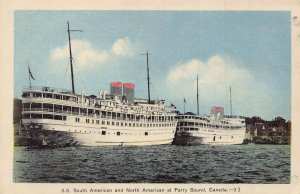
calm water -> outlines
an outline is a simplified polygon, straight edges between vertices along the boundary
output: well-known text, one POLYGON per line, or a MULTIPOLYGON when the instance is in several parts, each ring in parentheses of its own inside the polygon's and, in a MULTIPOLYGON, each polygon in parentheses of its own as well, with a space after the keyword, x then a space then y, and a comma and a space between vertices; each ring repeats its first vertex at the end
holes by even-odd
POLYGON ((49 182, 74 183, 129 183, 202 183, 290 183, 290 146, 274 145, 253 145, 215 146, 194 146, 186 147, 170 145, 164 145, 162 146, 128 147, 79 147, 48 149, 37 149, 21 147, 15 147, 14 160, 14 178, 15 182, 40 182, 44 183, 49 182))

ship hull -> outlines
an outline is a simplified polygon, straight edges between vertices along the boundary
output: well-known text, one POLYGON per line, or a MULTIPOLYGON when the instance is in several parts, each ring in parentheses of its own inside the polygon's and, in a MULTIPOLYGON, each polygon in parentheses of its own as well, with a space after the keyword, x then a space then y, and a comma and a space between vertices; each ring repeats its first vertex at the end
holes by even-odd
POLYGON ((110 145, 133 146, 158 145, 171 144, 174 138, 176 125, 168 127, 162 128, 158 128, 160 127, 150 129, 140 128, 123 128, 96 126, 88 126, 80 125, 68 124, 68 122, 48 120, 44 119, 23 119, 23 121, 25 128, 33 146, 67 147, 68 146, 101 146, 110 145))
POLYGON ((176 133, 173 143, 173 144, 178 145, 186 146, 203 145, 233 145, 242 144, 244 139, 243 135, 236 135, 232 136, 235 138, 232 138, 226 135, 216 134, 208 134, 202 135, 190 133, 176 133), (217 138, 221 138, 220 137, 224 139, 220 139, 216 140, 217 138))
POLYGON ((228 131, 222 130, 205 130, 206 132, 202 131, 200 128, 198 131, 177 131, 174 139, 173 144, 178 145, 185 145, 189 146, 196 145, 231 145, 242 144, 244 139, 245 129, 235 130, 231 131, 227 130, 228 131), (211 132, 207 132, 208 131, 212 131, 211 132))

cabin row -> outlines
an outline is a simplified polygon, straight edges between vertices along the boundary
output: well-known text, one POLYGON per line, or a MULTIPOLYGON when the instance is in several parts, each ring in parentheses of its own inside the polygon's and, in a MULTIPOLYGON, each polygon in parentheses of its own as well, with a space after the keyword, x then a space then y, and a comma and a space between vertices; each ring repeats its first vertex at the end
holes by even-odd
POLYGON ((132 104, 128 104, 127 101, 123 101, 118 98, 118 96, 107 98, 103 96, 99 98, 93 95, 89 96, 79 95, 75 95, 67 93, 66 94, 60 93, 50 92, 53 90, 44 90, 40 91, 34 90, 36 91, 31 91, 23 92, 22 96, 25 101, 29 102, 33 99, 56 99, 55 103, 58 107, 66 103, 73 106, 83 107, 87 107, 105 109, 109 109, 112 111, 117 111, 114 109, 121 109, 122 112, 140 112, 144 111, 159 112, 165 111, 165 106, 163 100, 150 104, 147 103, 147 101, 139 99, 135 99, 135 102, 132 104))
POLYGON ((137 121, 160 122, 167 122, 176 120, 175 115, 155 115, 147 114, 149 115, 139 114, 129 114, 120 112, 116 112, 104 110, 88 108, 82 108, 69 106, 65 106, 53 104, 41 103, 23 103, 23 113, 29 113, 40 112, 46 114, 50 114, 48 113, 59 115, 59 114, 64 115, 75 115, 89 117, 95 117, 109 119, 124 120, 137 121))

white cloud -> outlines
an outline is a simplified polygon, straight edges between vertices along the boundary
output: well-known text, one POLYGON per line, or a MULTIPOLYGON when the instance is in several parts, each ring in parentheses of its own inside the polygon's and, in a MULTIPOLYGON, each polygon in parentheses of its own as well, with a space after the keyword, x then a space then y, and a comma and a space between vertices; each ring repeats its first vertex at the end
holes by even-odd
POLYGON ((129 56, 129 57, 133 56, 133 44, 129 38, 128 37, 124 37, 119 39, 114 42, 111 49, 112 51, 115 55, 124 56, 129 56))
POLYGON ((268 100, 270 95, 273 93, 264 83, 257 84, 257 81, 252 73, 238 64, 230 58, 216 55, 210 58, 206 61, 204 61, 197 59, 193 59, 186 62, 177 64, 175 68, 170 70, 166 77, 166 82, 169 90, 170 98, 179 98, 179 104, 182 104, 181 100, 185 97, 187 101, 187 106, 195 113, 196 99, 196 76, 199 76, 200 109, 202 109, 201 113, 208 113, 210 107, 215 105, 220 106, 224 106, 227 111, 227 115, 229 112, 229 89, 232 85, 232 91, 233 111, 235 114, 248 115, 270 115, 271 113, 272 101, 268 100))
MULTIPOLYGON (((92 67, 101 65, 109 58, 109 54, 105 51, 101 51, 94 49, 90 43, 86 41, 78 40, 73 40, 72 43, 72 54, 74 59, 77 66, 82 67, 92 67)), ((52 62, 58 64, 67 63, 69 59, 69 45, 67 44, 62 47, 58 47, 52 50, 50 54, 50 58, 52 62)))
POLYGON ((195 59, 189 61, 185 63, 179 64, 175 68, 170 71, 167 77, 169 84, 177 85, 179 83, 187 82, 187 84, 191 84, 192 80, 194 83, 198 74, 199 76, 199 84, 209 87, 218 85, 222 85, 226 82, 229 84, 233 83, 238 80, 247 79, 253 79, 253 77, 247 70, 237 67, 230 59, 226 59, 220 56, 213 56, 205 62, 195 59))

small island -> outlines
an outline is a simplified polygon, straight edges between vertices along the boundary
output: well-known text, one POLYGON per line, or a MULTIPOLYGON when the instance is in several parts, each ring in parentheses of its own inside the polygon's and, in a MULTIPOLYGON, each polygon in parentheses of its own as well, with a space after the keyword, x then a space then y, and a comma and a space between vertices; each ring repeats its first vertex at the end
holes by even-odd
POLYGON ((290 144, 291 142, 291 121, 287 121, 283 118, 279 116, 274 119, 270 121, 268 121, 264 120, 257 116, 251 117, 253 118, 246 117, 246 131, 244 143, 246 144, 250 143, 261 144, 278 144, 283 145, 290 144))

